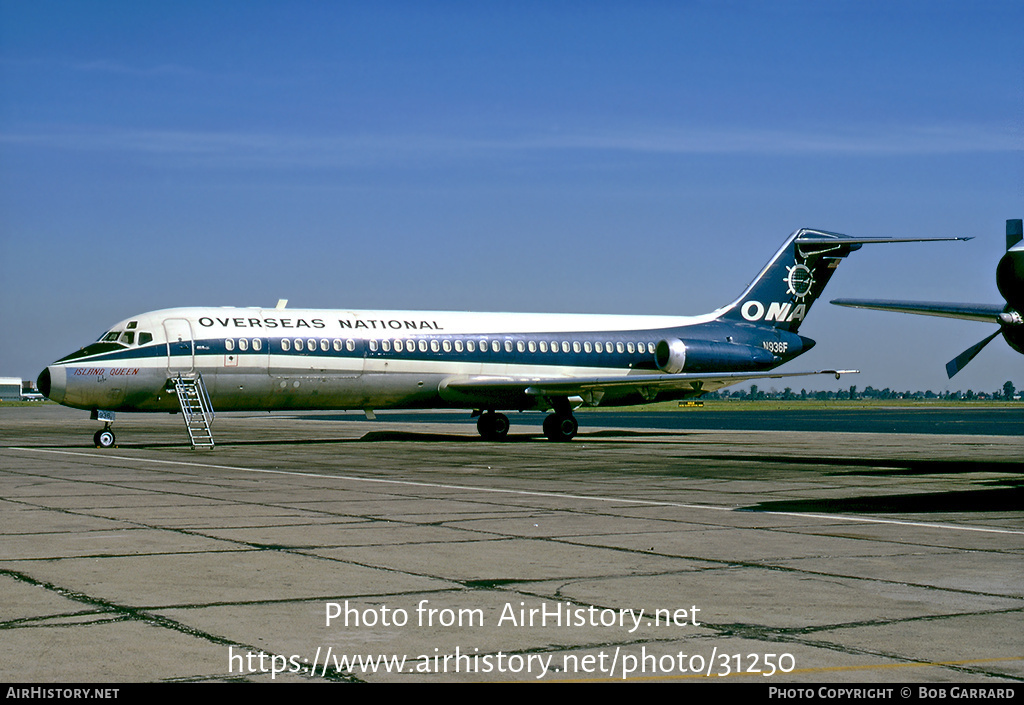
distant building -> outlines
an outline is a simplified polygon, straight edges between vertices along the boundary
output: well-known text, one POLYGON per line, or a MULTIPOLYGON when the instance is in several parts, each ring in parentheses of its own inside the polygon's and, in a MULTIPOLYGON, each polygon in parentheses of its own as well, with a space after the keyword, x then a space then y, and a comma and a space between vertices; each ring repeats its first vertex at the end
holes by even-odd
POLYGON ((20 401, 22 393, 22 382, 20 378, 12 377, 0 377, 0 401, 20 401))

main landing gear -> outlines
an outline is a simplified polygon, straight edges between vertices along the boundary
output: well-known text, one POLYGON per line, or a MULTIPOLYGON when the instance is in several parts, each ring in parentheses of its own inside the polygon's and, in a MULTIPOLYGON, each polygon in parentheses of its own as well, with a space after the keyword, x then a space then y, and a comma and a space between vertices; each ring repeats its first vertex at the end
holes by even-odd
POLYGON ((572 414, 562 415, 558 413, 553 413, 546 417, 543 423, 543 430, 546 437, 552 441, 569 441, 573 439, 578 430, 578 423, 572 414))
MULTIPOLYGON (((546 417, 543 423, 543 433, 550 441, 571 441, 578 432, 578 423, 573 414, 567 399, 557 399, 552 401, 554 412, 546 417)), ((478 432, 486 440, 504 440, 507 436, 510 425, 508 417, 491 409, 479 414, 477 425, 478 432)))
POLYGON ((554 412, 547 416, 543 424, 543 430, 546 437, 551 441, 562 442, 572 440, 578 431, 578 423, 572 413, 572 409, 567 398, 562 397, 549 399, 554 412))
POLYGON ((503 414, 494 412, 489 410, 481 414, 478 419, 477 426, 478 431, 483 438, 487 440, 503 440, 508 434, 510 423, 507 417, 503 414))

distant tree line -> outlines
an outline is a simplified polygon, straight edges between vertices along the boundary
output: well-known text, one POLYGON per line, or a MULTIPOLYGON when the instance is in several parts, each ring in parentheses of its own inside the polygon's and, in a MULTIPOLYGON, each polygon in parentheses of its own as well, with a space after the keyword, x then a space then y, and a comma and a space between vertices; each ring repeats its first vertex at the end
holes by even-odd
POLYGON ((879 390, 869 385, 860 391, 856 385, 852 385, 846 390, 831 390, 821 391, 802 389, 795 391, 789 386, 780 391, 773 388, 766 391, 761 389, 756 385, 751 385, 750 389, 726 390, 704 394, 703 399, 742 400, 893 400, 897 399, 951 401, 995 400, 1008 401, 1021 401, 1021 395, 1011 381, 1006 381, 1000 389, 991 392, 967 390, 933 392, 932 390, 919 391, 903 391, 886 388, 879 390))

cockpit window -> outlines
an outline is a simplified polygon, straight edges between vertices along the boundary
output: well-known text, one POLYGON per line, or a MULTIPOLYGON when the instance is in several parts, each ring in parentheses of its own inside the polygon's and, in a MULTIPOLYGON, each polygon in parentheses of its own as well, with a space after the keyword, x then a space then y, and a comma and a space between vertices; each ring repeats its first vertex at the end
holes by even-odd
POLYGON ((127 331, 122 334, 120 341, 125 344, 130 345, 134 344, 135 335, 135 331, 127 331))
POLYGON ((111 331, 106 334, 102 339, 103 342, 113 342, 117 341, 120 335, 120 331, 111 331))
POLYGON ((128 330, 132 330, 136 329, 137 325, 137 321, 132 321, 127 324, 126 329, 128 330))
POLYGON ((145 332, 139 332, 138 337, 138 342, 140 346, 148 343, 152 341, 153 337, 151 333, 145 332))

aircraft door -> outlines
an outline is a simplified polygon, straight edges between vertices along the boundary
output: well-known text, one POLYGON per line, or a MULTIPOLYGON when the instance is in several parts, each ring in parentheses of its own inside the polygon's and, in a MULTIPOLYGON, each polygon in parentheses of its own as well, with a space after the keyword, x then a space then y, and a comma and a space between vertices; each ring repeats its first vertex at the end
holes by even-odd
POLYGON ((167 357, 168 373, 172 375, 190 373, 194 372, 194 343, 191 325, 187 319, 179 318, 164 319, 163 325, 167 341, 167 357))

